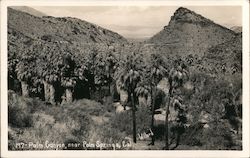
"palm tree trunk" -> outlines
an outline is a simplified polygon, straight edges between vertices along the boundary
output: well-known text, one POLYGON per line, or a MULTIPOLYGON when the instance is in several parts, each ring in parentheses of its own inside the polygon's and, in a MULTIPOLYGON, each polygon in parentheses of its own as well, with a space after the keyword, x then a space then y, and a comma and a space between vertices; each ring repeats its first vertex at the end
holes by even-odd
POLYGON ((166 110, 166 114, 165 125, 165 149, 168 150, 169 150, 169 123, 168 119, 169 115, 169 109, 171 101, 172 93, 172 88, 170 87, 169 93, 169 97, 166 110))
POLYGON ((168 125, 169 127, 168 120, 169 110, 168 110, 170 102, 169 104, 168 102, 166 114, 165 127, 166 128, 165 131, 166 131, 165 138, 165 149, 168 150, 169 150, 169 144, 168 139, 169 141, 169 134, 168 129, 169 129, 168 125))
POLYGON ((55 89, 53 85, 54 84, 49 84, 50 100, 50 103, 53 104, 55 104, 55 89))
POLYGON ((44 98, 47 103, 49 100, 50 96, 49 91, 50 93, 49 85, 47 81, 43 81, 44 87, 44 98))
POLYGON ((131 97, 132 107, 132 112, 133 126, 133 142, 136 143, 136 119, 135 108, 134 95, 135 94, 131 93, 131 97))
POLYGON ((71 88, 66 88, 66 92, 65 90, 66 95, 66 99, 67 103, 71 103, 73 101, 73 97, 72 90, 71 88))
POLYGON ((111 101, 113 104, 114 94, 115 90, 114 85, 112 80, 109 85, 109 92, 111 97, 111 101))
POLYGON ((155 109, 154 111, 155 105, 155 89, 154 87, 151 95, 152 98, 151 101, 152 114, 151 121, 151 129, 153 133, 152 138, 151 136, 152 140, 152 141, 150 145, 154 145, 155 139, 154 132, 155 134, 154 123, 154 117, 155 109))
POLYGON ((124 90, 120 89, 120 102, 125 108, 125 103, 128 102, 128 98, 130 94, 124 90))
POLYGON ((109 94, 108 95, 113 97, 111 91, 111 83, 109 81, 108 86, 108 90, 109 94))
POLYGON ((29 97, 28 85, 26 81, 21 81, 21 83, 22 95, 25 97, 29 97))
POLYGON ((110 73, 111 73, 109 68, 108 73, 108 78, 107 76, 108 80, 108 87, 109 95, 111 95, 111 85, 112 81, 110 81, 110 75, 111 77, 110 73))

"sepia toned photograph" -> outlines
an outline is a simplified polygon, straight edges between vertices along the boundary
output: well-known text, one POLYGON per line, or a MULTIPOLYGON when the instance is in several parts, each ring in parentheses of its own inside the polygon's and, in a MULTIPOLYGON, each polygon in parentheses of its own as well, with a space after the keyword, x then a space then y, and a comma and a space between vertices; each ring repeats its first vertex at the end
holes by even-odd
POLYGON ((216 150, 237 151, 243 151, 243 112, 246 105, 243 106, 243 7, 239 5, 192 5, 141 5, 90 5, 78 6, 20 5, 7 5, 7 69, 7 147, 8 151, 33 151, 104 150, 149 150, 164 151, 199 150, 212 151, 216 150))

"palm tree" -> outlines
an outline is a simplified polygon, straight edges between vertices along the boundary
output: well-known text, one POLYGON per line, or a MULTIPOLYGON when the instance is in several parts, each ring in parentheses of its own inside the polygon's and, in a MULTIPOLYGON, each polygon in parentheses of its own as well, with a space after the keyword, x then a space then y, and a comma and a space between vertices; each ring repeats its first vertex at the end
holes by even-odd
POLYGON ((56 45, 52 45, 54 46, 49 46, 42 50, 41 57, 37 59, 37 63, 36 68, 38 75, 42 80, 42 82, 44 89, 44 100, 49 103, 54 104, 58 101, 58 86, 56 85, 59 85, 61 80, 61 74, 64 68, 64 56, 66 55, 64 51, 60 50, 60 46, 56 45))
POLYGON ((17 89, 16 90, 16 85, 14 83, 16 79, 17 81, 17 71, 16 73, 17 64, 19 63, 19 59, 15 59, 14 57, 9 59, 8 60, 8 89, 11 89, 16 91, 17 89))
POLYGON ((86 55, 84 56, 85 60, 85 64, 88 71, 88 74, 86 74, 86 78, 88 79, 88 84, 90 96, 91 97, 93 92, 95 91, 96 87, 95 79, 98 74, 97 75, 98 70, 97 66, 99 61, 98 56, 98 49, 94 47, 93 47, 91 51, 92 52, 90 52, 86 55))
POLYGON ((20 73, 22 72, 18 72, 17 75, 17 76, 21 83, 22 95, 25 97, 29 97, 29 86, 28 81, 29 81, 31 77, 31 73, 27 71, 23 71, 25 72, 20 73))
POLYGON ((123 64, 121 66, 119 70, 120 72, 116 74, 119 74, 118 79, 123 86, 122 86, 128 93, 128 94, 131 98, 132 109, 133 131, 133 140, 135 144, 136 142, 136 116, 135 112, 136 110, 135 99, 136 95, 135 90, 140 80, 140 75, 137 69, 136 64, 137 66, 136 56, 133 54, 128 56, 126 62, 123 64))
POLYGON ((173 149, 177 147, 179 145, 180 139, 181 134, 184 132, 184 125, 187 121, 186 112, 187 109, 185 105, 183 104, 181 96, 175 95, 172 99, 171 105, 173 108, 175 112, 175 119, 171 121, 174 121, 174 126, 175 126, 172 132, 175 134, 176 139, 176 143, 174 147, 173 148, 173 149))
POLYGON ((36 71, 33 69, 35 65, 35 62, 36 58, 34 56, 24 55, 21 60, 16 66, 17 77, 20 82, 21 82, 21 86, 22 94, 24 97, 29 97, 29 85, 31 84, 32 76, 33 78, 36 74, 36 71))
POLYGON ((74 73, 74 78, 75 84, 74 82, 75 93, 76 91, 75 95, 76 99, 80 99, 84 97, 90 98, 89 97, 89 93, 87 89, 88 89, 90 84, 89 84, 91 79, 89 73, 90 75, 90 72, 87 67, 87 66, 83 64, 85 63, 83 59, 80 59, 77 64, 78 66, 75 68, 74 73))
POLYGON ((49 74, 45 76, 44 79, 44 87, 45 97, 45 101, 47 101, 51 103, 51 104, 55 104, 56 102, 55 97, 56 93, 55 84, 57 82, 59 82, 59 78, 58 75, 53 74, 49 74))
POLYGON ((76 64, 70 53, 67 53, 63 58, 63 67, 61 69, 61 84, 64 88, 65 86, 65 91, 66 101, 68 102, 72 102, 73 100, 73 91, 76 85, 76 83, 77 77, 73 76, 75 75, 76 64))
POLYGON ((140 98, 141 100, 143 99, 145 103, 147 101, 148 97, 152 97, 150 95, 150 87, 145 84, 140 82, 135 90, 136 96, 136 98, 137 96, 140 104, 140 98))
POLYGON ((169 150, 169 127, 168 122, 169 112, 169 108, 174 94, 174 90, 182 86, 185 80, 186 81, 188 78, 188 71, 186 69, 186 65, 179 59, 180 60, 175 60, 175 64, 177 64, 170 70, 168 78, 170 87, 169 90, 169 96, 168 103, 166 108, 166 112, 165 127, 166 128, 165 131, 166 131, 165 136, 165 147, 163 147, 167 150, 169 150))
POLYGON ((97 61, 95 61, 95 66, 96 64, 94 71, 94 82, 95 86, 99 91, 99 100, 101 100, 103 96, 103 92, 102 87, 106 85, 107 83, 107 81, 105 69, 105 61, 104 57, 101 53, 97 55, 97 61))
POLYGON ((113 81, 113 77, 112 73, 113 74, 115 70, 115 66, 117 62, 115 56, 110 52, 109 52, 106 57, 105 62, 106 62, 105 66, 105 70, 108 82, 109 92, 111 96, 111 85, 113 81))
MULTIPOLYGON (((167 71, 167 69, 163 67, 163 61, 161 57, 156 54, 152 54, 151 57, 151 61, 152 65, 149 65, 149 68, 148 68, 150 72, 149 73, 150 76, 149 77, 150 80, 148 81, 150 84, 151 103, 152 116, 151 119, 151 129, 153 132, 153 133, 155 132, 154 125, 154 121, 155 107, 156 89, 157 85, 159 82, 165 75, 167 71)), ((155 140, 155 136, 153 134, 151 137, 152 139, 152 143, 151 141, 150 145, 154 145, 155 140)))

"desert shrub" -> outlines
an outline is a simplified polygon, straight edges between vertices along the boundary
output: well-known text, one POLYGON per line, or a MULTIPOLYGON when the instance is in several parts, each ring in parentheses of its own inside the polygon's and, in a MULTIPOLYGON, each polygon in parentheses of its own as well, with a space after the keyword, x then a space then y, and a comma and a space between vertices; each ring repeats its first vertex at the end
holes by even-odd
MULTIPOLYGON (((89 133, 89 134, 87 138, 83 140, 85 140, 88 142, 93 143, 97 143, 97 142, 106 144, 110 145, 112 144, 116 144, 116 143, 121 145, 122 141, 129 137, 131 137, 131 135, 128 135, 125 130, 124 132, 115 126, 113 126, 113 121, 108 121, 101 124, 101 125, 97 123, 93 122, 89 128, 88 127, 89 133)), ((113 147, 109 146, 107 147, 103 147, 102 150, 106 150, 109 149, 113 150, 113 147)), ((130 148, 128 147, 124 147, 120 146, 123 148, 116 148, 116 150, 120 149, 124 149, 128 150, 130 148)), ((98 148, 88 148, 91 149, 100 149, 98 148)))
POLYGON ((102 143, 110 144, 115 143, 121 143, 122 141, 127 135, 125 132, 121 132, 119 129, 112 127, 112 125, 108 122, 102 125, 103 126, 97 125, 91 126, 89 130, 90 130, 88 139, 86 139, 90 142, 95 143, 98 141, 102 143))
MULTIPOLYGON (((56 122, 64 124, 63 125, 63 126, 70 130, 70 134, 74 136, 75 139, 82 140, 86 139, 88 136, 88 131, 90 127, 91 123, 90 115, 97 115, 97 116, 102 114, 102 109, 100 104, 94 101, 86 100, 88 99, 84 99, 75 102, 66 104, 63 106, 53 106, 46 110, 46 114, 53 116, 56 122)), ((66 138, 66 134, 65 137, 63 138, 66 138)))
POLYGON ((113 113, 109 112, 105 112, 103 116, 106 117, 110 118, 111 117, 113 116, 113 113))
POLYGON ((69 139, 73 138, 80 141, 85 140, 89 137, 89 131, 91 123, 90 115, 98 116, 103 114, 103 106, 99 103, 92 101, 83 99, 64 106, 47 105, 43 102, 36 99, 28 98, 24 98, 11 91, 9 93, 9 125, 11 129, 12 129, 9 133, 9 149, 15 150, 15 142, 22 142, 26 143, 30 142, 39 143, 43 144, 46 140, 52 143, 61 143, 69 141, 69 139))
POLYGON ((8 122, 11 126, 18 127, 30 127, 32 124, 32 118, 31 120, 32 115, 30 112, 30 110, 27 105, 27 101, 28 99, 21 97, 20 97, 13 92, 14 91, 9 91, 8 96, 9 100, 8 105, 8 122))
POLYGON ((234 144, 230 131, 230 129, 229 124, 221 123, 216 124, 214 123, 209 124, 209 128, 205 128, 204 129, 203 124, 196 123, 198 124, 188 127, 183 135, 182 134, 181 140, 181 144, 192 146, 199 146, 201 150, 202 149, 209 150, 217 150, 230 149, 234 144))
POLYGON ((104 97, 103 100, 103 104, 106 112, 115 112, 115 109, 113 105, 113 98, 110 96, 106 97, 104 97))
MULTIPOLYGON (((239 100, 233 100, 235 97, 234 96, 240 95, 240 91, 242 86, 241 76, 235 74, 230 76, 226 76, 220 75, 214 76, 204 73, 197 72, 193 72, 190 76, 190 80, 194 86, 194 90, 187 95, 185 91, 183 100, 184 104, 188 105, 187 109, 189 117, 188 120, 188 124, 190 125, 186 130, 181 139, 181 144, 185 144, 191 146, 198 146, 202 149, 231 149, 234 145, 230 131, 232 129, 233 123, 227 120, 223 120, 227 112, 225 106, 230 103, 230 105, 235 101, 239 100), (209 128, 203 128, 203 125, 198 123, 201 115, 203 110, 204 111, 212 116, 209 120, 209 128)), ((231 117, 234 112, 230 112, 231 117)))
POLYGON ((51 125, 55 124, 55 120, 53 116, 42 113, 34 113, 33 116, 32 121, 33 119, 34 124, 33 122, 33 127, 39 129, 39 128, 43 129, 41 128, 46 128, 46 126, 53 126, 51 125))
MULTIPOLYGON (((127 135, 131 135, 132 133, 132 111, 130 110, 115 114, 114 116, 110 118, 111 124, 113 128, 118 129, 122 132, 124 131, 127 135)), ((146 107, 141 107, 143 108, 138 108, 136 112, 136 118, 137 132, 139 132, 148 128, 150 128, 150 122, 151 118, 149 109, 146 107)))
POLYGON ((8 150, 16 150, 16 143, 17 135, 15 131, 10 127, 8 127, 8 150))
MULTIPOLYGON (((71 131, 72 129, 66 125, 66 123, 55 122, 55 120, 53 116, 47 115, 43 113, 34 113, 33 116, 33 121, 34 123, 32 127, 22 129, 21 131, 18 129, 12 129, 12 132, 8 132, 11 137, 9 137, 9 149, 15 150, 15 143, 23 142, 24 143, 28 143, 26 144, 32 143, 36 144, 37 143, 41 144, 45 144, 46 141, 50 143, 63 143, 63 142, 66 137, 71 135, 71 131)), ((44 149, 49 150, 53 149, 54 151, 54 148, 45 148, 47 147, 41 148, 32 147, 28 147, 24 149, 33 150, 39 150, 44 149)))
POLYGON ((68 110, 66 111, 72 115, 80 115, 81 113, 85 113, 90 115, 101 116, 105 111, 105 107, 101 104, 95 101, 90 100, 86 99, 81 99, 83 100, 79 100, 72 103, 65 104, 62 108, 66 110, 68 110))
POLYGON ((205 129, 203 134, 200 138, 201 142, 202 142, 203 146, 204 149, 215 150, 219 150, 230 149, 234 144, 231 134, 230 130, 230 126, 228 123, 218 122, 219 123, 211 124, 210 128, 205 129))
MULTIPOLYGON (((46 140, 47 141, 51 143, 62 143, 67 142, 69 138, 73 138, 80 141, 84 140, 88 137, 88 133, 89 127, 87 126, 90 122, 86 119, 83 118, 87 116, 80 115, 73 118, 72 116, 64 117, 64 119, 60 121, 56 121, 54 117, 41 112, 37 112, 33 114, 33 123, 32 127, 26 128, 23 129, 21 133, 16 136, 13 133, 9 132, 9 138, 10 148, 13 149, 15 144, 15 143, 12 142, 19 142, 30 143, 28 142, 39 143, 44 144, 46 140)), ((28 149, 32 150, 32 147, 28 149)))
POLYGON ((87 138, 88 138, 89 130, 91 125, 91 121, 88 115, 84 114, 79 114, 81 115, 73 116, 72 115, 72 119, 77 122, 78 122, 78 124, 77 128, 72 129, 72 134, 78 138, 79 140, 83 140, 87 138))
POLYGON ((146 129, 150 128, 151 122, 151 112, 148 107, 141 107, 137 109, 136 114, 136 119, 138 133, 139 132, 143 130, 147 130, 146 129))
MULTIPOLYGON (((177 134, 181 136, 180 142, 184 141, 182 139, 182 137, 187 137, 185 136, 186 135, 182 136, 184 132, 185 133, 186 133, 186 129, 184 127, 180 126, 179 126, 175 123, 171 121, 169 123, 169 139, 171 144, 175 143, 177 134)), ((157 140, 164 141, 165 137, 166 130, 165 123, 164 121, 163 124, 157 124, 154 129, 154 133, 156 141, 157 140)))
POLYGON ((115 115, 110 118, 112 128, 119 129, 121 131, 123 131, 128 135, 132 134, 132 112, 130 111, 125 111, 121 113, 116 113, 115 115))
POLYGON ((193 146, 202 146, 202 143, 201 138, 203 134, 203 125, 199 123, 195 124, 187 128, 186 129, 181 138, 180 143, 183 144, 193 146))
POLYGON ((37 111, 46 111, 47 108, 48 110, 49 106, 51 107, 53 106, 44 104, 44 102, 43 102, 37 98, 33 98, 29 101, 31 102, 28 102, 28 105, 31 113, 33 113, 37 111))
POLYGON ((165 129, 165 124, 158 124, 160 125, 156 125, 154 129, 154 131, 155 139, 164 140, 164 136, 166 128, 165 129))

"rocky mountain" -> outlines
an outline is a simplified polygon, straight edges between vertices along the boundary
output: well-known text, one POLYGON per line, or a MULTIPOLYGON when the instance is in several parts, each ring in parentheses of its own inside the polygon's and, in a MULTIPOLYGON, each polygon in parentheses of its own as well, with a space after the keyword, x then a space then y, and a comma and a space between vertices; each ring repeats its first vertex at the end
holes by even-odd
POLYGON ((232 30, 237 33, 241 33, 242 31, 242 27, 240 26, 234 26, 230 28, 232 30))
POLYGON ((10 8, 20 11, 31 14, 32 15, 40 17, 44 16, 48 16, 46 14, 30 7, 24 6, 11 6, 10 8))
POLYGON ((100 27, 96 25, 80 19, 67 17, 63 18, 57 18, 49 16, 38 17, 27 13, 10 8, 8 8, 8 31, 14 30, 15 32, 19 32, 32 39, 41 40, 49 42, 53 42, 70 43, 102 43, 106 44, 119 43, 126 43, 127 41, 125 38, 118 34, 109 30, 100 27))
POLYGON ((155 45, 159 45, 162 47, 161 50, 162 51, 181 54, 203 54, 209 47, 217 45, 225 42, 235 37, 236 33, 233 31, 215 23, 212 21, 186 8, 180 7, 175 12, 170 21, 168 25, 162 30, 147 41, 147 42, 155 45))

